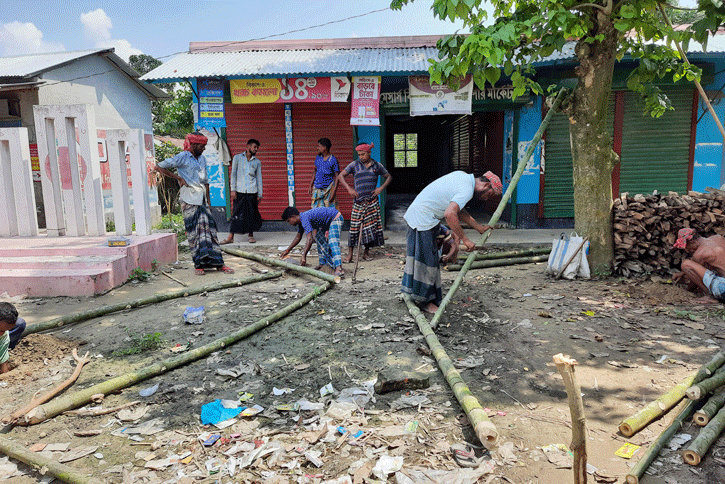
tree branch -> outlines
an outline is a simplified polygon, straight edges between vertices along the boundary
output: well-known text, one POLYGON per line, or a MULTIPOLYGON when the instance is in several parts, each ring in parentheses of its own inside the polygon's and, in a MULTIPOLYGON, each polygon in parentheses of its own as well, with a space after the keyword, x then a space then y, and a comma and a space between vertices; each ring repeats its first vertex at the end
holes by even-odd
MULTIPOLYGON (((611 6, 608 10, 607 7, 596 4, 590 3, 584 3, 586 4, 581 4, 574 7, 572 8, 575 10, 581 10, 587 7, 592 7, 598 9, 604 13, 609 14, 611 13, 611 6)), ((611 4, 611 1, 606 3, 611 4)))

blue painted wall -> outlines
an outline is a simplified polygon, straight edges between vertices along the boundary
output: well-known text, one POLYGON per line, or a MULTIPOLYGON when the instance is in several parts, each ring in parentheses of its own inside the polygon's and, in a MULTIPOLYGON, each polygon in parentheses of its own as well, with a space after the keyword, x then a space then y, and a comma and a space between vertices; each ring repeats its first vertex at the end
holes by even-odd
MULTIPOLYGON (((706 187, 720 188, 725 182, 725 163, 723 163, 725 152, 723 145, 723 138, 704 101, 700 98, 699 108, 697 115, 697 127, 694 159, 692 191, 704 192, 706 187)), ((703 87, 712 100, 712 91, 722 91, 712 102, 713 107, 721 123, 725 118, 725 99, 720 98, 725 81, 725 72, 721 72, 725 66, 718 66, 719 73, 715 76, 714 82, 708 86, 703 87)))
MULTIPOLYGON (((520 179, 517 186, 517 204, 538 204, 541 172, 540 168, 541 164, 541 152, 542 142, 539 142, 520 179)), ((521 108, 519 119, 518 132, 518 161, 516 167, 521 162, 529 145, 540 125, 542 120, 542 98, 537 96, 530 105, 521 108)))

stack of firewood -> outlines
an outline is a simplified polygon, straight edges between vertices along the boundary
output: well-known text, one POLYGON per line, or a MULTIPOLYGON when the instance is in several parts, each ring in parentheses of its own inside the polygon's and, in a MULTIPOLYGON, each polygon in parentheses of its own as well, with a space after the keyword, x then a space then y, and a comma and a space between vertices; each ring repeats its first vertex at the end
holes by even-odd
POLYGON ((688 227, 693 228, 702 236, 710 236, 716 234, 725 235, 725 191, 707 188, 711 193, 690 192, 684 196, 672 191, 667 195, 657 193, 631 196, 626 193, 614 200, 613 221, 614 251, 614 272, 627 277, 644 273, 667 274, 672 269, 678 269, 682 260, 686 255, 684 251, 672 248, 679 229, 688 227))

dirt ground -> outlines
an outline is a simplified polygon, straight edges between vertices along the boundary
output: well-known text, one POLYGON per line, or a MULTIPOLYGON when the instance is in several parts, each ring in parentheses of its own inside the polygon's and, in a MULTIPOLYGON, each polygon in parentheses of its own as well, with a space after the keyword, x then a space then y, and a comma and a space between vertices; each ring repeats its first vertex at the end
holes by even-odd
MULTIPOLYGON (((688 376, 717 351, 724 336, 725 310, 722 306, 694 306, 691 295, 661 279, 633 280, 610 278, 588 281, 554 281, 544 275, 545 263, 470 271, 435 333, 499 431, 499 448, 484 458, 478 475, 469 471, 468 480, 451 456, 450 444, 466 442, 479 444, 434 359, 426 355, 426 343, 398 295, 404 248, 373 249, 376 260, 360 262, 357 285, 351 283, 352 265, 343 282, 285 318, 208 357, 111 394, 101 402, 104 408, 140 400, 126 411, 99 416, 60 415, 36 426, 6 428, 3 437, 28 447, 56 460, 80 448, 89 454, 66 464, 108 482, 217 482, 274 483, 353 482, 435 482, 415 473, 426 469, 449 472, 437 482, 535 483, 559 484, 573 481, 571 469, 556 467, 541 450, 547 445, 571 443, 570 419, 564 386, 551 357, 560 352, 576 357, 589 431, 588 460, 597 470, 590 481, 623 483, 626 473, 673 418, 670 414, 628 439, 616 433, 619 422, 688 376), (258 404, 265 410, 221 430, 200 424, 201 406, 219 399, 236 401, 244 391, 254 394, 244 405, 258 404), (427 374, 430 388, 370 395, 363 390, 380 372, 391 368, 427 374), (323 410, 293 410, 281 406, 304 400, 325 405, 323 410), (629 460, 614 454, 626 441, 643 447, 629 460), (340 390, 359 388, 357 404, 339 404, 340 390), (403 468, 386 479, 380 462, 401 463, 403 468), (212 447, 204 447, 198 438, 216 432, 223 437, 212 447), (418 397, 418 405, 399 409, 400 397, 418 397), (331 382, 336 393, 321 397, 321 389, 331 382), (362 429, 362 436, 356 439, 336 431, 341 425, 353 436, 362 429), (158 384, 157 392, 145 397, 138 392, 158 384), (318 455, 322 466, 312 463, 318 455)), ((26 337, 11 354, 12 371, 0 377, 0 415, 6 415, 28 402, 35 392, 52 388, 73 373, 72 347, 92 356, 68 394, 200 346, 244 327, 303 297, 321 283, 315 278, 287 273, 281 277, 246 286, 185 297, 137 309, 132 309, 26 337), (205 306, 205 321, 199 325, 184 324, 182 313, 189 307, 205 306), (161 344, 159 348, 136 354, 119 354, 138 347, 142 336, 161 344)), ((100 297, 13 300, 30 325, 64 315, 181 288, 177 283, 159 273, 146 282, 129 283, 100 297)), ((643 484, 691 484, 725 482, 725 439, 720 438, 697 468, 684 465, 678 451, 666 450, 654 464, 643 484)), ((236 275, 214 273, 195 277, 188 253, 182 253, 178 264, 160 268, 192 286, 252 275, 262 264, 225 255, 236 275)), ((42 479, 25 464, 0 459, 0 481, 25 484, 42 479)), ((444 293, 458 273, 444 271, 444 293)), ((254 247, 258 253, 275 256, 275 248, 254 247)), ((689 425, 682 432, 695 436, 698 430, 689 425)))

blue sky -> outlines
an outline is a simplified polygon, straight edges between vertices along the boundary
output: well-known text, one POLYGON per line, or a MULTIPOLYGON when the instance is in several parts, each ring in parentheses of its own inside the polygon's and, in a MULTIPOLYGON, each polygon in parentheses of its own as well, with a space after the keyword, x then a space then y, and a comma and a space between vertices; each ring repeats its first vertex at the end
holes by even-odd
MULTIPOLYGON (((4 8, 0 14, 0 56, 19 55, 54 51, 115 47, 118 54, 126 60, 130 54, 143 53, 158 57, 188 50, 189 41, 209 41, 248 40, 286 32, 389 7, 390 0, 281 0, 268 2, 244 0, 132 0, 111 2, 78 0, 13 0, 11 8, 4 8)), ((346 21, 274 38, 289 39, 445 34, 453 32, 462 25, 435 20, 430 9, 433 0, 416 0, 401 11, 389 10, 346 21)))

